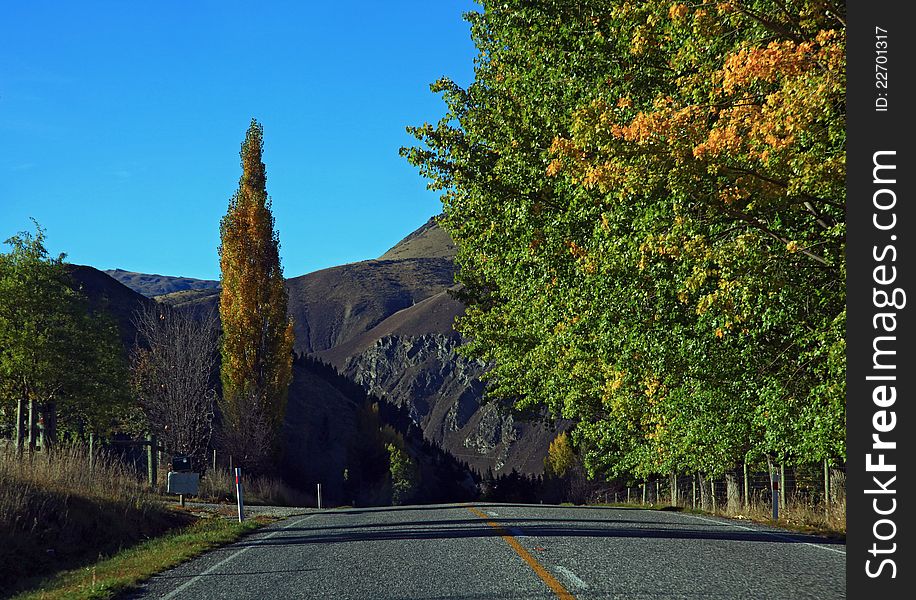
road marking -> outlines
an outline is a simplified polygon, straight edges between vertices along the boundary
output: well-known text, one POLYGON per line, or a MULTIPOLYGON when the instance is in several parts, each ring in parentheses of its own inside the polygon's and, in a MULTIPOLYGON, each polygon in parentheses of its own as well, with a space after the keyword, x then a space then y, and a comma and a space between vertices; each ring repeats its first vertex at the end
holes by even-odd
POLYGON ((580 578, 568 568, 561 566, 555 566, 553 569, 562 575, 576 587, 582 589, 586 589, 589 587, 587 583, 580 578))
POLYGON ((497 513, 493 511, 486 511, 487 515, 494 517, 498 517, 499 516, 498 513, 497 513))
POLYGON ((772 536, 781 539, 810 546, 824 550, 834 552, 846 556, 846 551, 808 542, 800 542, 797 540, 781 534, 765 530, 748 527, 732 523, 727 521, 723 521, 706 518, 700 516, 687 514, 686 516, 713 523, 730 526, 745 530, 772 536))
POLYGON ((490 527, 494 528, 500 537, 522 558, 541 580, 562 600, 575 600, 575 597, 548 571, 501 525, 495 522, 486 520, 488 515, 473 507, 468 507, 468 510, 485 521, 490 527))
POLYGON ((231 561, 262 541, 271 538, 286 529, 298 525, 314 516, 314 515, 309 516, 284 526, 280 529, 274 531, 268 535, 255 541, 253 544, 243 547, 236 552, 213 565, 164 596, 160 600, 170 600, 177 597, 178 595, 203 577, 209 574, 218 568, 231 561))

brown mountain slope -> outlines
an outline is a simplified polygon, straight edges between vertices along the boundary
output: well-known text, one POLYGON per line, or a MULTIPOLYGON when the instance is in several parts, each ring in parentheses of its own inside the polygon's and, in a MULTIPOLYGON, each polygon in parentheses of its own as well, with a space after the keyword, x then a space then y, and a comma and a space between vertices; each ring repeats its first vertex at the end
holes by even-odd
POLYGON ((340 370, 344 370, 350 357, 364 352, 373 346, 378 340, 389 336, 412 337, 434 333, 446 336, 455 335, 453 325, 456 318, 464 312, 464 306, 450 294, 448 290, 444 290, 409 307, 394 313, 367 331, 331 348, 317 353, 320 358, 332 364, 340 370))
POLYGON ((343 343, 369 330, 391 315, 435 295, 454 283, 454 263, 446 258, 410 258, 399 260, 372 260, 335 267, 288 280, 289 311, 295 322, 296 350, 304 352, 321 352, 343 343))
POLYGON ((140 273, 118 269, 103 271, 108 275, 135 291, 148 297, 153 297, 174 292, 188 290, 211 289, 218 287, 218 281, 179 277, 140 273))
POLYGON ((436 217, 432 217, 422 226, 410 234, 380 257, 379 260, 396 260, 408 258, 443 258, 454 259, 456 252, 456 247, 449 235, 437 224, 436 217))
POLYGON ((103 310, 113 317, 117 323, 122 341, 127 349, 132 347, 136 337, 136 329, 133 323, 134 313, 143 306, 153 303, 150 299, 136 292, 108 275, 104 272, 89 266, 70 264, 68 269, 77 289, 87 297, 91 306, 96 310, 103 310))
MULTIPOLYGON (((454 287, 455 247, 447 233, 432 218, 378 259, 337 266, 287 280, 289 311, 295 322, 296 352, 318 355, 371 394, 384 398, 407 411, 426 438, 482 471, 492 467, 497 473, 515 469, 528 474, 541 474, 546 450, 557 431, 539 422, 524 422, 496 403, 484 403, 482 377, 486 366, 459 355, 460 336, 452 329, 455 318, 464 313, 464 306, 446 291, 454 287)), ((192 310, 214 310, 219 302, 216 290, 186 290, 158 299, 192 310)), ((294 385, 291 401, 299 388, 294 385)))

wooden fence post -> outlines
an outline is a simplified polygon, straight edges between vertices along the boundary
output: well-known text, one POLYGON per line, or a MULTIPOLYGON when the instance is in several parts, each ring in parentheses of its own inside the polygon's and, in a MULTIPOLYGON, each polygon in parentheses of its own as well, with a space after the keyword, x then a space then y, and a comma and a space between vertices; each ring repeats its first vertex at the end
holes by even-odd
POLYGON ((37 431, 37 402, 33 399, 29 399, 28 404, 28 423, 27 427, 28 433, 27 435, 29 451, 34 453, 37 441, 36 437, 37 431))
POLYGON ((824 467, 824 503, 828 509, 831 501, 830 496, 830 485, 829 464, 828 459, 824 459, 823 463, 824 467))
POLYGON ((20 397, 17 401, 15 437, 15 442, 17 453, 21 453, 25 445, 26 433, 25 419, 26 415, 26 402, 25 398, 20 396, 20 397))
POLYGON ((744 506, 745 510, 748 510, 750 506, 749 488, 748 473, 748 467, 746 459, 743 464, 743 488, 744 506))
POLYGON ((157 439, 155 435, 147 434, 147 441, 148 481, 151 488, 155 489, 158 481, 157 464, 157 460, 158 456, 157 451, 157 439))
POLYGON ((780 467, 780 488, 779 493, 781 506, 786 507, 785 484, 785 464, 781 462, 780 467))

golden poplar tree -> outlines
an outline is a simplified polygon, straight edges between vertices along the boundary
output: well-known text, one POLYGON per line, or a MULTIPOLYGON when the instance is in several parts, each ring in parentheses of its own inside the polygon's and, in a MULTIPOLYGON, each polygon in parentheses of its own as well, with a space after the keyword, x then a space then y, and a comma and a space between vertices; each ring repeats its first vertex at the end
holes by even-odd
POLYGON ((283 420, 292 367, 293 325, 287 314, 288 299, 279 258, 279 241, 266 188, 266 168, 262 161, 263 127, 253 118, 240 151, 242 171, 238 190, 231 199, 228 210, 220 224, 221 244, 219 249, 221 273, 220 315, 223 329, 221 375, 223 390, 221 405, 224 441, 241 462, 246 457, 253 463, 266 459, 275 445, 276 436, 283 420))

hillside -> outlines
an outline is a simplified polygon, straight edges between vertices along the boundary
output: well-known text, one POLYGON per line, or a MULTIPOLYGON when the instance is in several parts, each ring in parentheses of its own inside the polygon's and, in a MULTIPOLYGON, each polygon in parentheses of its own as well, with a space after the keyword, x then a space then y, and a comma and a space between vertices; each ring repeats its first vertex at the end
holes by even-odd
POLYGON ((153 301, 111 277, 106 272, 87 266, 70 264, 67 268, 76 285, 77 289, 87 297, 91 306, 97 310, 104 310, 115 319, 118 326, 121 338, 127 349, 134 344, 136 336, 136 329, 133 323, 134 314, 141 307, 152 303, 153 301))
POLYGON ((116 269, 103 271, 108 275, 136 292, 150 298, 178 291, 216 289, 219 285, 219 281, 196 279, 192 278, 167 276, 156 274, 146 274, 116 269))
POLYGON ((411 258, 445 258, 453 261, 456 253, 455 245, 449 236, 436 222, 434 216, 418 229, 410 234, 382 255, 378 260, 397 260, 411 258))
MULTIPOLYGON (((329 363, 368 392, 404 409, 426 438, 482 472, 491 467, 497 473, 515 470, 529 474, 541 474, 547 447, 558 431, 538 421, 526 422, 501 405, 484 403, 482 377, 487 367, 458 355, 461 338, 453 329, 454 319, 463 313, 464 307, 450 292, 455 288, 455 247, 447 233, 432 218, 377 259, 342 265, 288 279, 289 313, 294 320, 297 353, 313 355, 329 363)), ((156 298, 183 310, 202 311, 218 310, 218 290, 214 288, 178 290, 156 298)), ((305 390, 295 383, 291 397, 305 390)))

